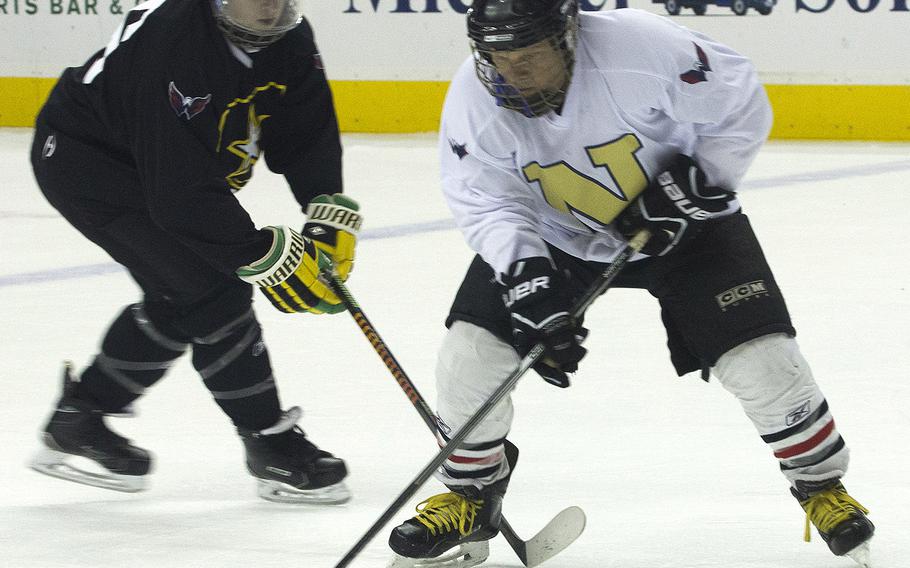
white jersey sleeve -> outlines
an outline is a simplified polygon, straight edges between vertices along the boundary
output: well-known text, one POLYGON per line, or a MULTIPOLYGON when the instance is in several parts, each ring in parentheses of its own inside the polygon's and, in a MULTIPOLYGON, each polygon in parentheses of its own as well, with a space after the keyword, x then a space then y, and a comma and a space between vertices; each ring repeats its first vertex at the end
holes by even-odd
POLYGON ((508 133, 497 124, 494 100, 476 79, 472 57, 467 59, 455 75, 446 98, 441 123, 439 145, 442 189, 457 224, 470 247, 477 252, 499 273, 505 273, 513 260, 537 256, 549 257, 549 253, 534 221, 539 204, 526 189, 526 184, 515 164, 514 156, 509 150, 508 133))
POLYGON ((730 48, 704 35, 680 26, 668 19, 645 11, 630 9, 615 12, 612 18, 589 18, 591 40, 585 46, 594 51, 592 56, 602 70, 605 80, 619 107, 643 120, 658 111, 690 131, 680 140, 681 152, 693 157, 705 172, 709 184, 735 190, 769 133, 772 121, 771 108, 751 61, 730 48))

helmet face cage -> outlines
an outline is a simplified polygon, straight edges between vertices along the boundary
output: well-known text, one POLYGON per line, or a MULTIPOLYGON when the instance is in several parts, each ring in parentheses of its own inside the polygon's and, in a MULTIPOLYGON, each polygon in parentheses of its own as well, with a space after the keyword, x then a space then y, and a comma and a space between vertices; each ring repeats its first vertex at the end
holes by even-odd
MULTIPOLYGON (((468 13, 468 32, 474 57, 476 74, 481 82, 496 100, 498 105, 530 117, 536 117, 561 109, 572 76, 577 38, 577 0, 476 0, 468 13), (547 83, 529 84, 525 81, 520 85, 512 84, 495 62, 497 53, 515 52, 531 47, 539 54, 542 48, 552 51, 537 59, 538 64, 558 57, 560 69, 546 71, 549 76, 540 80, 547 83)), ((536 64, 533 60, 527 64, 531 69, 536 64)))
POLYGON ((277 41, 302 21, 302 14, 299 0, 212 0, 215 17, 219 27, 226 37, 234 44, 250 51, 260 50, 277 41))

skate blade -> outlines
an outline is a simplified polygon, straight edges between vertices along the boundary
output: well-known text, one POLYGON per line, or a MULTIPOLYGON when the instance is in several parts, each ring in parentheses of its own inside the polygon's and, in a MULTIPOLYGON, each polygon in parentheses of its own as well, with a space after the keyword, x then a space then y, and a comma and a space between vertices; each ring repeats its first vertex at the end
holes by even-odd
POLYGON ((92 472, 78 467, 68 461, 76 456, 50 449, 42 449, 29 464, 32 469, 49 476, 91 486, 117 491, 131 493, 142 491, 147 488, 147 481, 145 476, 132 476, 113 473, 105 470, 101 473, 92 472))
POLYGON ((351 494, 346 485, 342 482, 322 488, 307 490, 301 490, 280 482, 269 480, 257 479, 258 495, 265 500, 278 503, 299 504, 341 504, 350 500, 351 494))
POLYGON ((870 539, 857 546, 845 554, 863 568, 872 568, 871 557, 870 539))
POLYGON ((469 568, 483 563, 489 557, 489 546, 488 541, 471 542, 462 544, 457 548, 434 558, 408 558, 396 554, 387 565, 386 568, 469 568))

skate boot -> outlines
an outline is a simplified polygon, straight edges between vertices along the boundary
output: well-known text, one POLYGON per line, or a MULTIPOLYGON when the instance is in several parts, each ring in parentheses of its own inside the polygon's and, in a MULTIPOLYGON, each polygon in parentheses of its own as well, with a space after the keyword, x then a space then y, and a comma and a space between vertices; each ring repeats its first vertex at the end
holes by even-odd
POLYGON ((865 568, 871 568, 869 542, 874 532, 874 526, 866 515, 869 511, 847 493, 842 483, 839 481, 825 489, 810 493, 804 493, 791 488, 791 492, 799 501, 806 513, 805 541, 810 541, 810 522, 813 523, 833 554, 840 556, 846 555, 865 568))
MULTIPOLYGON (((511 469, 509 476, 479 490, 474 487, 455 487, 450 492, 433 496, 418 505, 416 516, 392 530, 388 544, 396 554, 387 568, 420 568, 427 567, 466 568, 480 564, 490 555, 488 541, 498 534, 502 516, 502 502, 511 474, 511 469)), ((506 452, 508 462, 512 468, 517 460, 518 449, 507 441, 506 452)))
POLYGON ((104 420, 105 413, 94 402, 79 397, 78 390, 79 383, 73 377, 71 363, 66 362, 63 374, 63 394, 43 433, 44 448, 35 457, 30 464, 30 468, 47 475, 93 486, 125 492, 137 492, 147 487, 146 478, 151 468, 151 458, 148 452, 133 445, 129 441, 109 429, 104 420), (78 462, 80 458, 84 458, 91 468, 82 468, 78 462))
POLYGON ((269 501, 285 503, 296 503, 333 504, 346 502, 352 496, 342 480, 348 475, 344 461, 320 449, 307 439, 304 433, 296 424, 302 414, 300 407, 293 407, 282 415, 281 419, 272 427, 259 431, 238 429, 246 450, 246 463, 249 471, 257 480, 259 496, 269 501))

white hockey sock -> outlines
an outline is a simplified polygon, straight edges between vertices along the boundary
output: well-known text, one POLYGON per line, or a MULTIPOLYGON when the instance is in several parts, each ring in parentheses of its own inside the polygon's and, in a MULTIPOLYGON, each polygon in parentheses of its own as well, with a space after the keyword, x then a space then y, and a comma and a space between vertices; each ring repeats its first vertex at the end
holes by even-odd
MULTIPOLYGON (((451 436, 466 422, 518 365, 519 358, 513 347, 500 340, 488 331, 471 323, 457 321, 452 324, 439 352, 436 370, 438 401, 438 414, 451 436)), ((456 451, 443 465, 436 477, 448 486, 471 485, 478 487, 492 483, 507 476, 509 471, 504 452, 503 441, 509 431, 513 416, 513 409, 510 397, 506 396, 468 437, 463 447, 456 451)))
POLYGON ((712 370, 726 390, 735 395, 763 439, 773 451, 785 476, 795 487, 810 487, 814 484, 842 477, 846 471, 849 460, 849 451, 838 431, 824 396, 815 382, 808 364, 802 356, 795 339, 784 334, 772 334, 757 338, 736 347, 723 355, 712 370))

